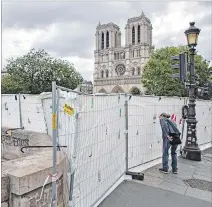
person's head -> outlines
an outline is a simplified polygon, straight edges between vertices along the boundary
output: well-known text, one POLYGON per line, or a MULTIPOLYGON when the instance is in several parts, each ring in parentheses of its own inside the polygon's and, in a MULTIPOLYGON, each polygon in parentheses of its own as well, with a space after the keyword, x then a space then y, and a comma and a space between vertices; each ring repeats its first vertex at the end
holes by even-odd
POLYGON ((160 114, 159 118, 161 119, 166 118, 170 118, 170 115, 167 113, 164 112, 160 114))

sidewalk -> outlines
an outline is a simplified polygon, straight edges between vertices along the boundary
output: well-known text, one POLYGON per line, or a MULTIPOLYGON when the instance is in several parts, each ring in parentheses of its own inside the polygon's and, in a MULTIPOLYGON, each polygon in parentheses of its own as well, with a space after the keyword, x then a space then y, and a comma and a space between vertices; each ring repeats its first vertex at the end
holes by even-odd
POLYGON ((98 207, 152 207, 154 206, 161 207, 169 205, 173 207, 200 207, 212 207, 212 147, 202 152, 202 161, 198 162, 187 160, 180 157, 178 160, 179 170, 178 175, 170 173, 167 175, 160 173, 158 169, 161 167, 161 164, 148 169, 144 173, 144 181, 134 181, 136 180, 125 181, 114 190, 98 207))

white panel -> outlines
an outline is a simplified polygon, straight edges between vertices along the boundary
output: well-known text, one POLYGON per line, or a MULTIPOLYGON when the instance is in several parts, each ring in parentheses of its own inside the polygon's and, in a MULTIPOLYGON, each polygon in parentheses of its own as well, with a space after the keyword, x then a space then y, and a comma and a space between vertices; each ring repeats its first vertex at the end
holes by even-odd
MULTIPOLYGON (((21 95, 21 102, 22 120, 25 131, 26 130, 44 133, 46 133, 46 128, 44 118, 44 113, 41 101, 38 96, 34 95, 21 95)), ((17 100, 15 99, 15 95, 4 95, 3 93, 2 98, 1 108, 2 112, 2 126, 12 128, 18 128, 20 127, 19 108, 19 99, 18 101, 19 96, 17 95, 16 94, 17 100)))
MULTIPOLYGON (((65 145, 68 147, 63 149, 72 164, 72 173, 75 165, 74 190, 74 207, 84 206, 83 207, 91 206, 103 196, 108 190, 121 176, 125 171, 126 140, 125 139, 125 111, 124 107, 125 99, 124 95, 103 96, 81 95, 71 92, 60 91, 58 122, 58 140, 61 145, 65 145), (74 115, 70 115, 64 112, 64 105, 67 104, 74 109, 74 115), (77 121, 75 112, 79 112, 79 117, 77 121), (76 149, 76 160, 73 156, 76 149)), ((176 115, 178 128, 182 131, 182 123, 180 124, 182 110, 182 106, 186 103, 185 99, 164 97, 138 96, 133 96, 129 101, 128 115, 129 127, 128 159, 130 168, 150 162, 162 156, 162 139, 161 130, 159 122, 159 115, 163 112, 176 115)), ((52 132, 52 107, 51 93, 47 97, 42 96, 26 95, 22 96, 21 100, 23 123, 26 130, 40 132, 47 132, 50 136, 52 132)), ((207 101, 197 100, 196 104, 197 128, 197 137, 199 145, 202 145, 212 141, 212 101, 207 101)), ((15 99, 15 95, 2 95, 2 102, 1 106, 2 114, 2 126, 7 127, 15 128, 20 126, 19 115, 19 101, 15 99)), ((185 122, 183 142, 183 147, 186 137, 186 124, 185 122)))

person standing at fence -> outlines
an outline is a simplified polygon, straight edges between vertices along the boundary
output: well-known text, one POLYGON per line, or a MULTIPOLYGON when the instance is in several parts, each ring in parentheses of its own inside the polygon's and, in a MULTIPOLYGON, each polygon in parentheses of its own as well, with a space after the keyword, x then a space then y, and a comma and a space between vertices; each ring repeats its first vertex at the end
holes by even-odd
POLYGON ((168 158, 169 160, 169 150, 171 146, 172 169, 172 171, 175 175, 176 174, 178 173, 177 162, 177 152, 176 154, 177 146, 179 145, 172 145, 170 144, 170 140, 173 138, 169 136, 170 131, 171 133, 175 133, 175 131, 171 125, 170 126, 170 122, 172 122, 175 124, 172 120, 168 119, 170 118, 170 115, 166 113, 162 113, 159 117, 162 131, 163 147, 162 164, 162 168, 159 169, 160 172, 167 174, 169 173, 168 158))

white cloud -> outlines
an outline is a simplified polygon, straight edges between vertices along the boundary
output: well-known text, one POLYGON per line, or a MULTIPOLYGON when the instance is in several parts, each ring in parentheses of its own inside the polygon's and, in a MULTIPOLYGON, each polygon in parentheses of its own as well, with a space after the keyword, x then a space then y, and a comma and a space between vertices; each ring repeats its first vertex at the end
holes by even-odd
POLYGON ((183 2, 172 2, 168 4, 168 10, 163 13, 159 16, 153 15, 152 23, 153 25, 153 43, 158 47, 166 46, 167 42, 163 40, 167 38, 167 41, 171 41, 174 46, 180 45, 187 44, 186 39, 184 32, 189 26, 189 22, 196 21, 196 26, 202 29, 199 38, 199 44, 197 48, 201 55, 210 60, 212 60, 211 53, 211 46, 210 48, 211 43, 212 31, 211 26, 207 25, 198 25, 198 22, 205 17, 210 14, 212 15, 212 11, 210 9, 202 11, 202 7, 199 7, 198 2, 183 2))
POLYGON ((77 71, 78 71, 84 76, 82 77, 88 80, 92 80, 93 78, 94 59, 86 59, 75 56, 71 57, 64 57, 61 59, 67 60, 74 64, 75 67, 77 71))
MULTIPOLYGON (((7 10, 3 13, 6 17, 9 26, 4 26, 2 34, 2 57, 3 65, 6 65, 6 59, 10 57, 16 57, 25 54, 33 47, 37 49, 41 47, 54 56, 68 60, 74 64, 76 68, 83 76, 86 80, 91 80, 94 67, 93 51, 95 46, 95 33, 97 22, 106 23, 112 21, 120 26, 122 34, 122 44, 124 47, 125 39, 125 26, 128 18, 135 16, 139 16, 143 10, 147 17, 151 20, 153 27, 153 44, 157 47, 172 45, 176 46, 180 44, 186 44, 186 40, 184 32, 189 26, 189 21, 196 21, 196 26, 201 29, 199 40, 198 50, 206 58, 211 60, 211 27, 205 21, 210 22, 209 18, 212 13, 210 5, 205 6, 197 2, 171 2, 157 4, 152 2, 136 2, 132 3, 126 2, 113 2, 105 3, 100 6, 99 3, 96 11, 94 2, 85 6, 91 5, 91 8, 82 8, 84 4, 79 3, 79 7, 76 1, 73 5, 76 11, 73 12, 75 16, 66 16, 71 13, 71 3, 64 3, 65 11, 63 15, 62 2, 56 4, 49 3, 45 11, 44 4, 37 3, 33 10, 38 10, 33 12, 32 25, 37 25, 31 28, 29 20, 23 27, 25 18, 23 9, 22 13, 18 12, 14 19, 13 14, 18 8, 19 4, 16 4, 15 8, 10 9, 12 3, 7 5, 7 10), (46 20, 39 16, 39 8, 42 9, 42 14, 46 14, 46 20), (45 12, 52 6, 49 11, 54 11, 54 18, 51 18, 51 13, 45 12), (78 8, 82 10, 78 10, 84 15, 77 15, 78 8), (55 19, 56 12, 61 12, 55 19), (98 9, 105 7, 102 12, 98 9), (15 24, 17 17, 19 24, 15 24), (70 5, 70 11, 66 9, 70 5), (10 16, 7 14, 11 9, 10 16)), ((27 6, 28 10, 34 8, 27 6)), ((27 11, 27 14, 31 11, 27 11)))
POLYGON ((40 31, 32 30, 34 31, 27 31, 23 29, 16 31, 18 30, 12 29, 7 29, 2 31, 2 65, 4 66, 6 62, 6 59, 12 57, 16 57, 28 52, 33 42, 40 31))

